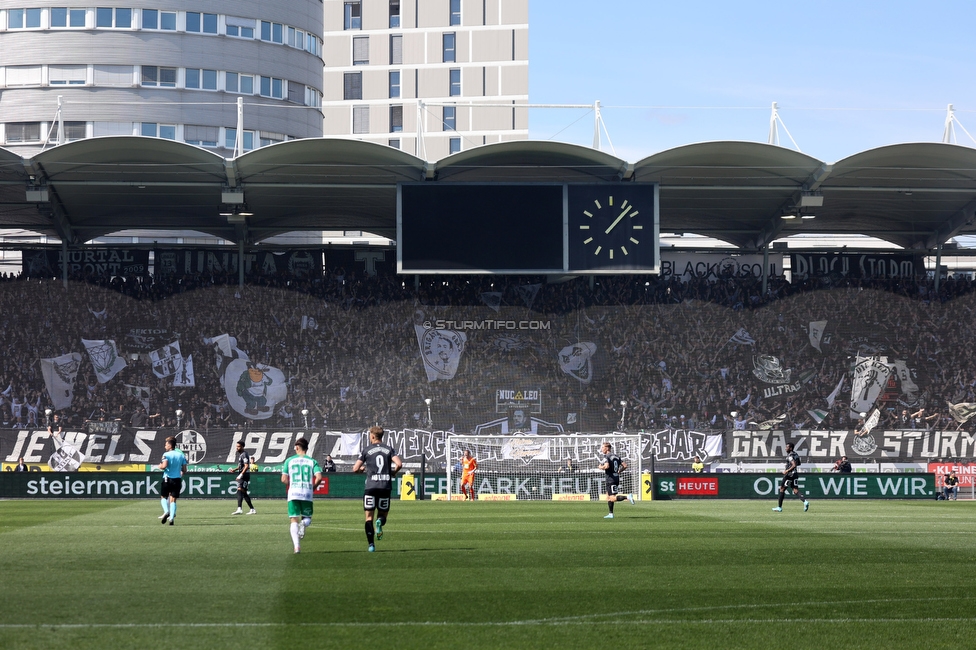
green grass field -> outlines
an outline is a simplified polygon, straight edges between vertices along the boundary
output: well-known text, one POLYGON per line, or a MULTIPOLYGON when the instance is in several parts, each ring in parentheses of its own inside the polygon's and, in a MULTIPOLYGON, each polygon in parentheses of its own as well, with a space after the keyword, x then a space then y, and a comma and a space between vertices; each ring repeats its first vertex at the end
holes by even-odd
POLYGON ((256 502, 257 516, 230 516, 236 503, 182 500, 176 526, 159 526, 156 501, 0 501, 0 648, 454 648, 545 647, 776 648, 969 648, 976 626, 976 502, 819 501, 805 514, 797 501, 787 501, 783 514, 772 513, 773 501, 662 501, 617 507, 617 519, 605 520, 603 503, 396 503, 377 553, 367 554, 359 501, 320 501, 300 555, 293 555, 283 500, 256 502))

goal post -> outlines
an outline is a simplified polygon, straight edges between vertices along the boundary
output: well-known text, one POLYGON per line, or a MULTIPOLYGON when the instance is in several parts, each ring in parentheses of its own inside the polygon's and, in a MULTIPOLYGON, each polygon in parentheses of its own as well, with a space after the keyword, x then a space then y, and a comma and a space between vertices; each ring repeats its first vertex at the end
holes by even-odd
POLYGON ((450 435, 446 440, 447 500, 456 499, 460 495, 461 460, 465 451, 470 451, 478 463, 474 486, 476 493, 487 498, 526 500, 596 500, 605 498, 605 472, 599 468, 603 458, 601 447, 604 442, 610 443, 614 451, 628 466, 620 475, 619 494, 633 494, 639 500, 642 468, 640 436, 619 434, 596 435, 580 434, 554 435, 450 435))

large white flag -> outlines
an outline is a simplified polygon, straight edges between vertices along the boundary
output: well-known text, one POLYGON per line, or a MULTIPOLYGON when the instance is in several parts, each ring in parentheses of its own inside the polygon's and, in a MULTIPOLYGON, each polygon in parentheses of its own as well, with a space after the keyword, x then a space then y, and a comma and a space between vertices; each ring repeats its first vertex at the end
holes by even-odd
POLYGON ((424 366, 429 382, 439 379, 449 380, 453 379, 458 369, 459 362, 466 344, 466 334, 452 330, 436 329, 430 329, 415 324, 415 330, 424 366))
POLYGON ((887 363, 886 357, 863 357, 857 356, 852 385, 851 408, 851 416, 855 417, 861 412, 870 411, 885 388, 889 378, 893 372, 893 367, 887 363))
POLYGON ((951 416, 960 424, 964 424, 976 414, 976 403, 966 403, 966 402, 955 404, 948 402, 949 411, 951 416))
POLYGON ((42 373, 48 393, 51 399, 53 408, 57 410, 63 409, 71 406, 73 398, 73 386, 79 370, 81 359, 81 353, 69 353, 53 358, 41 358, 42 373))
POLYGON ((195 387, 195 380, 192 355, 185 358, 179 371, 174 374, 173 386, 178 387, 195 387))
POLYGON ((828 409, 832 408, 834 403, 836 399, 839 395, 842 389, 846 376, 842 375, 837 385, 834 390, 830 393, 826 399, 828 405, 828 409))
POLYGON ((731 343, 736 343, 742 345, 755 345, 756 342, 754 338, 749 335, 745 328, 740 328, 737 332, 732 335, 728 342, 731 343))
POLYGON ((175 341, 158 349, 149 352, 149 357, 153 372, 157 378, 162 378, 177 374, 183 365, 183 358, 181 352, 179 341, 175 341))
POLYGON ((114 340, 91 340, 81 339, 95 370, 98 382, 105 384, 127 365, 125 361, 118 353, 114 340))
POLYGON ((858 432, 858 435, 865 436, 869 434, 878 424, 880 420, 880 409, 875 409, 867 419, 862 429, 858 432))
POLYGON ((822 321, 811 321, 809 324, 809 338, 811 346, 818 350, 817 351, 822 353, 821 346, 822 337, 826 328, 827 322, 826 320, 822 321))
POLYGON ((241 359, 234 359, 226 367, 223 383, 229 404, 235 411, 250 419, 261 420, 270 418, 275 412, 277 405, 285 401, 287 397, 287 384, 283 372, 277 368, 241 359))

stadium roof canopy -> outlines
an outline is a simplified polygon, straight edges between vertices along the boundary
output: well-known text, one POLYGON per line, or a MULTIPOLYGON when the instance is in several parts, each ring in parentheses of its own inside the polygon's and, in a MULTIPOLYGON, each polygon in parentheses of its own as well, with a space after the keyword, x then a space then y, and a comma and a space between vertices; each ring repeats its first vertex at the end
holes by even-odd
POLYGON ((201 148, 158 138, 123 136, 86 139, 54 147, 27 159, 0 148, 0 227, 32 230, 77 245, 101 236, 129 229, 198 230, 230 241, 252 243, 290 231, 360 230, 395 239, 397 182, 660 182, 661 231, 699 234, 724 240, 746 250, 757 250, 775 239, 797 234, 860 234, 879 238, 908 249, 931 250, 956 235, 976 233, 976 149, 951 144, 931 143, 900 144, 869 150, 830 164, 780 146, 746 142, 710 142, 677 147, 632 163, 590 148, 554 142, 518 141, 482 146, 430 163, 390 147, 348 139, 309 139, 284 142, 226 159, 201 148), (235 208, 249 216, 226 216, 235 208), (816 218, 781 218, 802 213, 816 218))

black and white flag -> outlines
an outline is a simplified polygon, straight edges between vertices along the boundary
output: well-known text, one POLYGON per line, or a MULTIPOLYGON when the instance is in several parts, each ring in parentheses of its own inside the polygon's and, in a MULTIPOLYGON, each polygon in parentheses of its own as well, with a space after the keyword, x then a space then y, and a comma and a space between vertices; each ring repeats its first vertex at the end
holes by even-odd
POLYGON ((756 341, 749 334, 744 328, 740 328, 737 332, 732 335, 728 342, 743 345, 755 345, 756 341))
POLYGON ((465 333, 452 330, 440 329, 431 329, 418 325, 414 325, 415 330, 425 371, 429 383, 439 379, 448 380, 453 379, 458 369, 459 363, 467 341, 467 337, 465 333))
POLYGON ((887 357, 863 357, 857 356, 855 365, 852 388, 851 405, 851 417, 857 417, 860 412, 870 411, 885 388, 888 380, 893 372, 893 368, 887 361, 887 357))
POLYGON ((80 353, 69 353, 53 358, 41 358, 41 365, 42 373, 48 393, 52 401, 52 405, 55 410, 63 409, 71 406, 73 399, 73 387, 79 370, 82 357, 80 353))
POLYGON ((191 354, 184 359, 179 371, 174 374, 173 387, 195 387, 195 379, 193 367, 193 359, 191 354))
POLYGON ((126 384, 123 384, 125 394, 140 401, 148 413, 149 410, 150 387, 145 387, 126 384))
POLYGON ((153 373, 156 377, 161 378, 167 377, 175 374, 179 371, 183 364, 183 360, 179 341, 175 341, 158 349, 152 351, 148 354, 153 373))
POLYGON ((539 283, 535 283, 536 284, 521 285, 515 288, 518 294, 525 304, 527 308, 531 309, 542 285, 539 283))
POLYGON ((952 416, 954 420, 960 424, 964 424, 976 414, 976 403, 962 403, 954 404, 948 403, 950 415, 952 416))
POLYGON ((114 340, 91 340, 81 339, 95 370, 98 383, 106 383, 127 365, 125 361, 118 353, 114 340))
POLYGON ((481 298, 485 305, 491 308, 496 312, 500 312, 500 308, 503 294, 500 292, 481 292, 481 298))
POLYGON ((302 315, 301 326, 301 330, 318 330, 318 323, 312 316, 302 315))
POLYGON ((822 321, 811 321, 809 324, 809 329, 808 331, 810 344, 818 351, 822 353, 821 344, 827 324, 826 320, 822 321))

